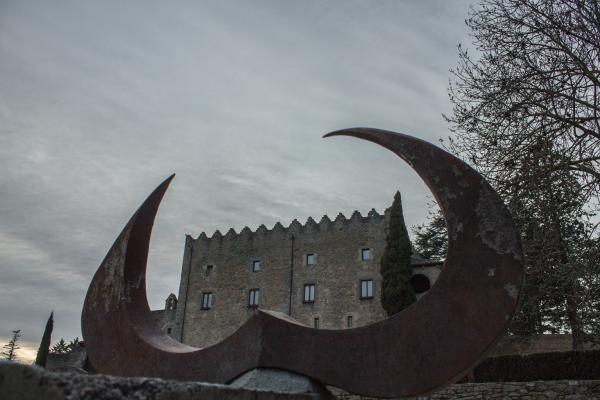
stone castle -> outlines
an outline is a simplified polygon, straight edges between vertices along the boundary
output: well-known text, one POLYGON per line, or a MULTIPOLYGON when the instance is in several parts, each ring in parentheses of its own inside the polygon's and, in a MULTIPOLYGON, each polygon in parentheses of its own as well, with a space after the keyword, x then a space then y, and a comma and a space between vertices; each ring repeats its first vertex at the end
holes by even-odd
MULTIPOLYGON (((286 228, 279 222, 270 230, 263 225, 253 232, 247 226, 238 234, 231 228, 224 236, 217 230, 210 238, 203 232, 198 238, 186 237, 178 300, 172 293, 166 301, 165 310, 154 311, 155 319, 163 331, 181 342, 198 347, 211 346, 234 332, 259 308, 281 312, 306 325, 322 329, 349 329, 369 324, 387 317, 381 305, 380 298, 381 277, 379 271, 379 262, 384 249, 389 219, 389 210, 382 215, 373 209, 364 217, 356 210, 349 219, 340 213, 333 221, 325 215, 318 223, 310 217, 304 225, 295 220, 286 228)), ((441 270, 442 262, 413 258, 413 278, 411 282, 418 297, 422 296, 436 280, 441 270)))

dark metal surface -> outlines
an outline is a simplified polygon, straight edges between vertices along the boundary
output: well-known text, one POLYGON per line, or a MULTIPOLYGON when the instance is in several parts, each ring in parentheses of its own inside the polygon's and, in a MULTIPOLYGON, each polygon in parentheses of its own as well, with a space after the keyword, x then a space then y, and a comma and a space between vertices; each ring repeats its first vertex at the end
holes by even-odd
POLYGON ((356 128, 332 133, 325 136, 353 136, 371 141, 389 149, 406 161, 423 179, 437 200, 445 215, 449 234, 449 248, 442 274, 426 296, 400 313, 386 320, 361 328, 341 330, 317 330, 288 321, 284 315, 267 311, 259 311, 230 337, 211 347, 199 349, 182 344, 161 333, 152 320, 146 297, 145 274, 150 235, 157 208, 172 177, 163 182, 148 198, 130 220, 108 253, 94 277, 87 294, 82 315, 82 330, 91 363, 99 372, 127 376, 153 376, 175 379, 226 383, 245 372, 257 367, 286 369, 357 394, 384 397, 402 397, 428 393, 458 379, 483 358, 504 331, 515 310, 523 277, 522 254, 519 238, 508 211, 498 196, 477 172, 455 157, 428 143, 410 136, 369 128, 356 128))

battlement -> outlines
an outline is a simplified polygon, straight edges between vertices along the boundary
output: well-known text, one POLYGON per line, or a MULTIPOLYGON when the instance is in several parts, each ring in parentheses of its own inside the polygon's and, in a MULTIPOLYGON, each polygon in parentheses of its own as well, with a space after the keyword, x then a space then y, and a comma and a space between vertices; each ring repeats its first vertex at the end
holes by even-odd
POLYGON ((223 235, 220 230, 216 230, 210 237, 204 231, 195 239, 188 235, 188 240, 192 240, 195 244, 215 242, 231 242, 239 240, 252 240, 261 237, 276 235, 286 236, 291 234, 300 235, 304 233, 308 233, 312 234, 320 232, 326 232, 334 230, 359 228, 368 225, 378 225, 385 221, 389 216, 389 208, 382 214, 378 213, 375 209, 371 209, 365 217, 356 209, 348 219, 341 211, 333 220, 325 214, 318 223, 312 217, 308 217, 305 223, 301 224, 297 219, 293 219, 291 223, 286 227, 281 222, 277 222, 270 230, 262 223, 254 232, 246 225, 238 234, 232 227, 223 235))

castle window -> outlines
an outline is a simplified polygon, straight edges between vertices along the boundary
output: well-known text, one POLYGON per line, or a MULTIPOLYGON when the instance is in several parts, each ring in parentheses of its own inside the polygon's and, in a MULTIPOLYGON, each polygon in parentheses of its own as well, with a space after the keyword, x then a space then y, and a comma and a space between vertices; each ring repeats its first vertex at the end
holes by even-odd
POLYGON ((351 316, 347 316, 347 328, 352 328, 353 326, 353 317, 351 316))
POLYGON ((167 334, 171 334, 172 328, 169 327, 167 330, 167 334))
POLYGON ((362 261, 366 261, 371 259, 371 249, 369 248, 362 248, 361 251, 361 259, 362 261))
POLYGON ((212 265, 207 265, 206 268, 205 275, 208 276, 210 275, 214 268, 214 266, 212 265))
POLYGON ((201 310, 210 310, 213 304, 213 294, 210 292, 204 292, 202 295, 202 301, 201 310))
POLYGON ((361 280, 360 283, 360 298, 363 299, 372 299, 373 297, 373 281, 371 280, 361 280))
POLYGON ((261 268, 261 264, 260 260, 257 259, 252 261, 252 271, 255 272, 259 271, 261 268))
POLYGON ((248 306, 251 307, 256 307, 259 305, 260 293, 260 289, 250 289, 249 291, 248 306))
POLYGON ((315 265, 316 263, 316 258, 315 254, 307 254, 306 257, 306 265, 315 265))
POLYGON ((313 327, 316 329, 320 328, 320 321, 319 317, 315 317, 313 323, 313 327))
POLYGON ((305 284, 304 286, 303 301, 305 303, 313 303, 315 298, 315 284, 305 284))

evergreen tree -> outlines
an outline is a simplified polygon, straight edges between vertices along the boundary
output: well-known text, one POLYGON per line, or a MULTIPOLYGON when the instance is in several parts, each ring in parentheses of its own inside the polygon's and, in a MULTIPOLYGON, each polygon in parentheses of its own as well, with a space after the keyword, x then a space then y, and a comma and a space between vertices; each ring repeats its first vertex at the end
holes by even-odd
MULTIPOLYGON (((445 259, 447 251, 448 241, 446 223, 443 215, 439 209, 435 212, 430 209, 427 222, 412 228, 415 235, 415 241, 414 245, 416 252, 426 259, 445 259)), ((430 207, 437 207, 434 202, 430 207)))
POLYGON ((412 274, 411 265, 411 257, 412 247, 405 224, 402 209, 401 194, 397 192, 390 210, 390 215, 389 226, 386 241, 386 246, 381 259, 380 272, 382 276, 381 301, 383 307, 389 316, 396 314, 411 304, 415 302, 415 294, 410 282, 412 274))
POLYGON ((9 343, 3 346, 3 352, 1 353, 5 360, 12 361, 17 361, 17 356, 16 351, 21 348, 18 345, 18 341, 21 335, 19 330, 11 331, 13 335, 9 343))
POLYGON ((68 344, 65 342, 64 338, 62 338, 50 349, 50 353, 55 354, 64 354, 68 352, 69 352, 68 344))
POLYGON ((51 312, 46 325, 40 345, 36 357, 35 364, 45 368, 51 340, 51 335, 53 328, 53 312, 51 312))
POLYGON ((587 221, 590 216, 583 205, 584 190, 572 171, 557 170, 544 174, 539 172, 555 162, 557 156, 550 142, 538 141, 537 151, 522 156, 509 181, 498 186, 504 194, 517 225, 521 229, 525 258, 525 285, 523 289, 520 312, 516 316, 510 329, 513 333, 523 336, 545 333, 561 333, 569 329, 573 336, 573 349, 582 350, 586 330, 592 331, 593 314, 587 322, 583 315, 584 309, 592 310, 586 302, 593 301, 594 269, 595 261, 589 256, 596 248, 593 229, 587 221))
POLYGON ((76 338, 71 341, 67 344, 67 351, 70 352, 76 349, 77 347, 81 342, 77 336, 76 338))

